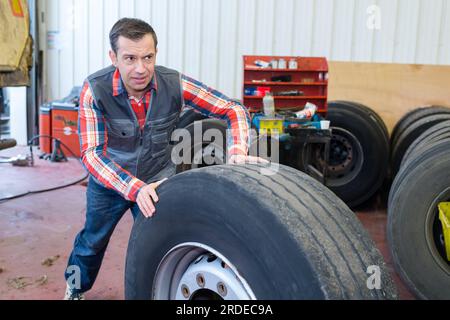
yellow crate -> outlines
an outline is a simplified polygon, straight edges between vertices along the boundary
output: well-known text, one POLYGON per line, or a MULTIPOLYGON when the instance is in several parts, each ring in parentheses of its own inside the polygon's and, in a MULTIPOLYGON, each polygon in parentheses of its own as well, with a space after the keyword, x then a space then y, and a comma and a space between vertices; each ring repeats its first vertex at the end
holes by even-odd
POLYGON ((445 247, 447 256, 447 260, 450 261, 450 202, 443 202, 438 205, 439 211, 439 218, 441 222, 443 230, 445 247))
POLYGON ((282 134, 283 132, 283 119, 267 118, 265 119, 260 119, 259 126, 260 134, 267 134, 269 135, 273 133, 278 134, 282 134))

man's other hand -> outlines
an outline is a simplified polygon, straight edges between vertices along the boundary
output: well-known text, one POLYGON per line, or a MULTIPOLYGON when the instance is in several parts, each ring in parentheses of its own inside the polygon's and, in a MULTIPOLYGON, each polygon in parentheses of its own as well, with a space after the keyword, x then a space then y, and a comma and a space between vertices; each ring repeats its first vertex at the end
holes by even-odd
POLYGON ((141 211, 146 218, 151 218, 155 213, 155 208, 154 203, 158 203, 159 199, 156 192, 157 187, 167 180, 167 178, 160 181, 144 186, 139 192, 137 198, 137 203, 141 211))
POLYGON ((256 164, 258 163, 267 164, 270 162, 260 157, 241 155, 232 155, 229 159, 228 164, 256 164))

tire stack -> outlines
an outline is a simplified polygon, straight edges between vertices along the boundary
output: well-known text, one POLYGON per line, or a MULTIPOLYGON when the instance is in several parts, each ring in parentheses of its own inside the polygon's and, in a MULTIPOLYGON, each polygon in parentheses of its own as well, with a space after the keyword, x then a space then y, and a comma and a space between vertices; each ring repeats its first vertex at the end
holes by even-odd
POLYGON ((406 114, 398 123, 395 127, 392 134, 391 143, 392 156, 391 161, 392 175, 395 176, 399 170, 404 156, 407 150, 416 139, 427 130, 435 125, 447 120, 450 120, 450 108, 439 106, 432 106, 428 107, 424 107, 416 109, 406 114))
POLYGON ((394 179, 390 191, 388 205, 388 242, 396 268, 404 280, 418 298, 427 299, 448 299, 450 295, 450 262, 445 253, 445 245, 442 226, 438 214, 438 204, 442 202, 450 202, 450 108, 438 106, 431 106, 417 109, 405 115, 398 123, 394 129, 391 141, 392 150, 391 165, 392 174, 394 179))

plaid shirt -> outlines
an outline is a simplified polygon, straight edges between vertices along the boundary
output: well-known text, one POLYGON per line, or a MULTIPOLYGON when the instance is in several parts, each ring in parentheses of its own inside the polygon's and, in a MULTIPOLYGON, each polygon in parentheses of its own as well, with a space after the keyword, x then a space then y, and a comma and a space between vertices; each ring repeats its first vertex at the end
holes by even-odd
MULTIPOLYGON (((89 85, 85 83, 80 96, 79 117, 79 133, 81 149, 81 160, 90 174, 106 187, 117 191, 126 199, 135 202, 140 189, 146 184, 121 167, 107 156, 107 130, 103 114, 95 104, 89 85)), ((228 143, 228 155, 248 155, 250 117, 246 108, 231 100, 222 94, 189 77, 182 75, 181 82, 183 93, 184 105, 190 107, 206 116, 226 120, 231 134, 231 139, 228 143)), ((137 117, 140 127, 143 128, 148 108, 151 102, 151 90, 158 91, 156 80, 154 76, 148 91, 140 102, 136 101, 133 97, 129 97, 133 109, 137 117)), ((113 77, 113 95, 116 96, 124 92, 124 86, 117 68, 113 77)))

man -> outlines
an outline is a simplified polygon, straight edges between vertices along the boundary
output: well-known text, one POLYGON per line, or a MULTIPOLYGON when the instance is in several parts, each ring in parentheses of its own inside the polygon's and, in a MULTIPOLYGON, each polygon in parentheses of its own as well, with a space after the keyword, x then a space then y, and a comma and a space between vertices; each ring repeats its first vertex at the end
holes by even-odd
POLYGON ((175 167, 170 159, 169 139, 184 104, 208 116, 226 120, 231 130, 233 144, 228 146, 229 163, 241 163, 260 159, 247 156, 250 118, 247 109, 197 81, 170 69, 155 65, 157 54, 157 37, 151 26, 142 20, 123 18, 114 25, 109 35, 111 47, 110 54, 112 65, 89 76, 84 84, 80 98, 79 119, 79 132, 83 163, 90 175, 87 191, 87 209, 84 229, 77 235, 65 274, 67 285, 65 299, 84 299, 84 293, 92 287, 99 271, 108 242, 115 227, 125 212, 130 208, 134 219, 140 213, 149 218, 155 214, 154 203, 158 202, 157 187, 175 173, 175 167))

